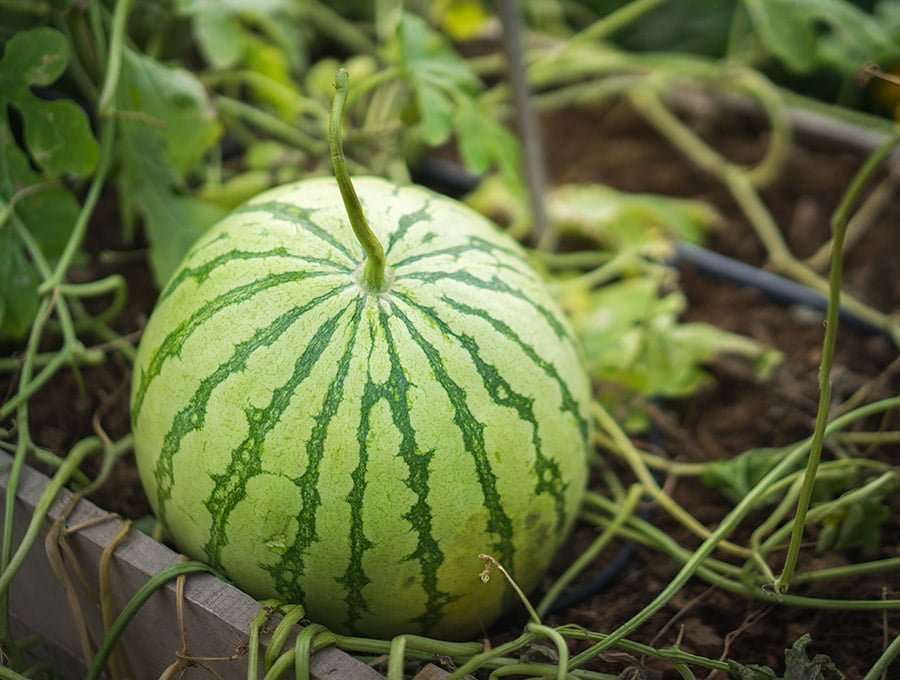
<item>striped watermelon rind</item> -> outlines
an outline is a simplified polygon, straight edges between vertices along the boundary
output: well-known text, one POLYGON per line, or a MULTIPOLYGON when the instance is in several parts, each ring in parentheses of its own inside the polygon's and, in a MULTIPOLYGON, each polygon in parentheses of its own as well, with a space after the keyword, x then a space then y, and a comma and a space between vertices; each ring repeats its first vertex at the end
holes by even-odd
POLYGON ((253 596, 303 602, 310 617, 341 632, 385 636, 406 632, 460 639, 496 620, 512 599, 501 578, 481 583, 479 553, 496 556, 525 590, 533 588, 572 526, 585 487, 590 430, 588 381, 569 327, 519 245, 464 205, 421 188, 368 177, 353 180, 373 230, 384 245, 391 279, 386 292, 372 295, 359 284, 363 253, 351 230, 333 178, 307 180, 270 190, 231 214, 203 237, 164 288, 139 346, 132 389, 132 420, 138 466, 149 500, 183 552, 212 564, 253 596))

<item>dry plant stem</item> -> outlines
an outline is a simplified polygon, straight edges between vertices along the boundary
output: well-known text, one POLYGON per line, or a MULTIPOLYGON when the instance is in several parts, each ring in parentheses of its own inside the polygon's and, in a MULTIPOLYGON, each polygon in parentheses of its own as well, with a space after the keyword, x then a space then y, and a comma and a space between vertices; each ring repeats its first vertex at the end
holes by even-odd
POLYGON ((483 561, 486 566, 480 575, 481 580, 485 583, 489 581, 491 567, 496 567, 502 574, 517 595, 527 611, 533 623, 540 625, 542 621, 524 593, 515 581, 499 561, 489 554, 479 554, 479 559, 483 561))
MULTIPOLYGON (((124 522, 118 533, 104 548, 101 554, 99 565, 99 582, 101 612, 104 630, 107 636, 115 618, 115 614, 110 569, 111 560, 118 546, 130 533, 132 522, 129 520, 124 522)), ((122 677, 123 669, 123 664, 118 648, 114 647, 110 657, 109 669, 112 680, 122 677)))
POLYGON ((500 0, 496 3, 502 26, 503 42, 507 63, 507 76, 513 92, 515 121, 522 143, 524 172, 533 228, 533 235, 539 250, 554 251, 557 235, 551 228, 545 205, 547 181, 544 151, 539 129, 532 104, 532 97, 528 81, 527 68, 524 61, 521 34, 522 24, 518 2, 514 0, 500 0))
POLYGON ((843 244, 849 218, 858 198, 866 183, 894 147, 900 140, 900 134, 888 140, 871 155, 856 174, 844 195, 832 219, 833 239, 825 333, 819 373, 820 395, 814 432, 806 469, 806 474, 798 502, 791 538, 782 573, 774 583, 775 593, 785 593, 788 589, 797 563, 816 474, 821 454, 831 403, 831 371, 839 319, 843 263, 843 244))
POLYGON ((630 487, 627 495, 619 510, 614 516, 613 521, 567 569, 553 584, 539 603, 536 609, 538 616, 544 616, 549 609, 572 580, 597 558, 616 535, 623 523, 632 515, 644 489, 641 485, 635 484, 630 487))
MULTIPOLYGON (((707 539, 712 533, 678 504, 660 487, 643 461, 639 453, 629 438, 601 404, 595 400, 592 404, 592 412, 599 426, 608 433, 616 445, 615 451, 624 458, 648 495, 682 524, 698 536, 707 539)), ((716 547, 744 558, 750 557, 750 552, 745 548, 724 540, 716 547)))
POLYGON ((210 566, 197 562, 187 561, 172 565, 162 570, 149 579, 138 591, 125 606, 111 627, 86 675, 86 680, 99 680, 111 653, 128 624, 147 600, 160 588, 170 580, 180 575, 200 571, 214 573, 210 566))
MULTIPOLYGON (((571 664, 575 669, 615 644, 641 625, 668 602, 688 581, 720 543, 733 531, 754 507, 770 485, 779 479, 808 452, 811 441, 807 440, 790 450, 776 466, 765 475, 723 519, 715 530, 692 554, 675 577, 644 609, 612 633, 608 638, 573 658, 571 664)), ((827 435, 841 429, 858 418, 900 407, 900 396, 867 405, 834 420, 826 428, 827 435)), ((801 601, 812 598, 796 598, 801 601)))
MULTIPOLYGON (((65 566, 62 554, 61 547, 66 539, 62 531, 64 520, 61 516, 51 527, 45 539, 45 550, 52 569, 57 578, 63 586, 65 592, 68 605, 78 637, 82 655, 85 664, 90 664, 93 657, 93 643, 86 623, 78 594, 65 566)), ((70 502, 64 517, 70 511, 79 495, 75 494, 70 502)))

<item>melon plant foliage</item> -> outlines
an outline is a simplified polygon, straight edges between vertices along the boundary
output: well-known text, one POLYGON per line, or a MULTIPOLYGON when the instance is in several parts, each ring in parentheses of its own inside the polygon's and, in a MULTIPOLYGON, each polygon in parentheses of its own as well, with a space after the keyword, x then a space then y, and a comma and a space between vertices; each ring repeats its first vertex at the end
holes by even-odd
POLYGON ((370 177, 354 180, 365 212, 387 256, 387 286, 373 293, 360 276, 365 255, 350 226, 337 184, 332 178, 311 179, 270 190, 229 215, 199 241, 166 286, 145 331, 137 356, 132 393, 132 415, 138 464, 150 501, 183 552, 213 565, 253 595, 303 603, 310 617, 339 631, 384 636, 407 632, 459 638, 479 632, 515 600, 501 578, 482 583, 479 553, 493 554, 525 590, 534 587, 572 526, 585 487, 590 436, 588 379, 568 325, 518 244, 466 206, 421 188, 370 177))

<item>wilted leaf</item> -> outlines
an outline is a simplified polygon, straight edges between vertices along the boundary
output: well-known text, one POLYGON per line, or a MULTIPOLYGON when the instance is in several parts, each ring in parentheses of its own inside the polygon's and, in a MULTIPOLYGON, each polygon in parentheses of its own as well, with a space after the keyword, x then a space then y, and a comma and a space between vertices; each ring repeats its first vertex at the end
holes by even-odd
POLYGON ((622 192, 600 184, 569 184, 554 189, 548 194, 547 205, 549 216, 559 232, 574 232, 592 239, 607 249, 618 251, 633 248, 649 248, 676 239, 696 243, 701 242, 708 231, 719 222, 719 217, 714 208, 704 202, 653 195, 622 192))
POLYGON ((831 678, 842 680, 844 676, 827 655, 818 654, 810 660, 805 649, 811 642, 810 634, 804 634, 795 642, 791 648, 785 650, 786 670, 784 680, 827 680, 831 678))
POLYGON ((752 359, 767 372, 779 357, 778 353, 760 345, 753 340, 701 323, 679 323, 677 318, 687 303, 680 293, 661 294, 659 280, 648 276, 635 276, 592 291, 571 292, 563 304, 569 313, 585 354, 588 369, 593 377, 621 385, 647 396, 677 397, 691 394, 709 379, 703 366, 720 354, 738 354, 752 359))

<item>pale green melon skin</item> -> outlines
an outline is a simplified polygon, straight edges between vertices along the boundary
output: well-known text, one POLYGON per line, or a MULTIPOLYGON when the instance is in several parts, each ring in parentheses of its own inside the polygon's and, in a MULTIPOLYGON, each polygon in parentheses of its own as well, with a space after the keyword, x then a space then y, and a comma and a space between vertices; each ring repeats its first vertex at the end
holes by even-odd
POLYGON ((353 235, 333 178, 302 181, 266 192, 216 225, 193 249, 169 283, 147 325, 137 354, 132 391, 132 418, 138 467, 149 499, 183 553, 212 564, 255 598, 301 599, 309 617, 338 631, 385 637, 408 632, 460 639, 480 632, 515 601, 499 573, 482 583, 480 552, 501 559, 523 589, 532 590, 572 527, 585 487, 590 436, 589 383, 569 327, 521 249, 491 223, 459 203, 414 186, 401 187, 373 177, 353 180, 371 226, 385 247, 393 279, 386 292, 371 295, 358 284, 363 253, 353 235), (322 231, 318 236, 275 204, 301 207, 322 231))

